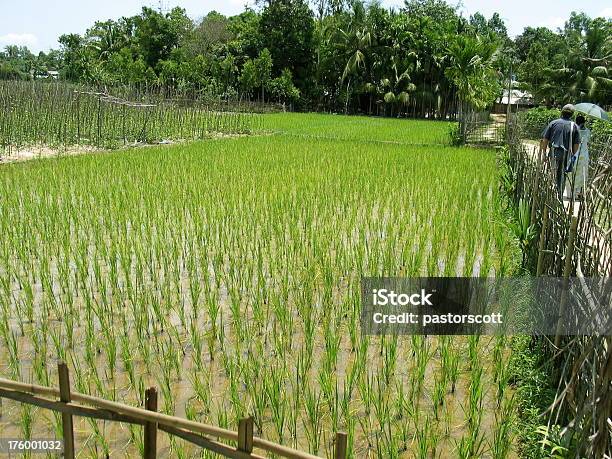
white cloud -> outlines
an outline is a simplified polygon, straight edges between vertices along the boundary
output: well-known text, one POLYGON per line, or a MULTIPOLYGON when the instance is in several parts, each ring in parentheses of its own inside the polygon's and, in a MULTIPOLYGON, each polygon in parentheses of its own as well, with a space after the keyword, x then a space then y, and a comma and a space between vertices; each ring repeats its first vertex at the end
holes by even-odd
POLYGON ((550 17, 545 20, 540 22, 539 26, 543 27, 547 27, 552 30, 555 31, 559 28, 563 27, 565 23, 565 19, 561 17, 550 17))
POLYGON ((598 17, 611 18, 612 16, 612 7, 608 7, 604 9, 597 15, 598 17))
POLYGON ((38 43, 38 39, 36 35, 28 33, 21 34, 13 33, 9 33, 4 35, 0 35, 0 47, 4 47, 10 45, 26 46, 31 49, 36 48, 38 43))

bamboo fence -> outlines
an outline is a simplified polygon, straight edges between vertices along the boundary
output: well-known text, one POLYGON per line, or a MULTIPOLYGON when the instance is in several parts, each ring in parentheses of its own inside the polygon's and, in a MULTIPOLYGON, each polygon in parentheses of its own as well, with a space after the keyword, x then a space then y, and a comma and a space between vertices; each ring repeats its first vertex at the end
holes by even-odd
MULTIPOLYGON (((260 438, 253 436, 253 418, 240 419, 237 432, 157 412, 157 392, 155 388, 148 388, 145 393, 145 408, 140 408, 92 396, 71 391, 68 366, 62 361, 58 365, 59 387, 48 387, 0 378, 0 399, 5 398, 61 413, 64 450, 63 457, 67 459, 74 459, 76 450, 73 422, 75 416, 140 425, 144 428, 144 459, 152 459, 157 457, 157 436, 159 430, 180 438, 190 443, 228 458, 245 459, 249 458, 262 459, 255 449, 289 459, 319 459, 314 455, 300 451, 260 438), (235 448, 219 440, 237 443, 235 448)), ((335 436, 334 459, 347 459, 347 434, 339 431, 335 436)))
MULTIPOLYGON (((509 124, 508 135, 509 153, 507 161, 512 176, 514 201, 530 203, 531 209, 531 223, 539 233, 529 248, 528 258, 532 263, 532 271, 538 276, 562 277, 565 281, 571 278, 601 278, 601 282, 605 308, 611 308, 612 280, 612 143, 603 141, 591 146, 591 159, 589 167, 589 181, 580 201, 572 199, 560 201, 554 183, 554 172, 545 153, 539 152, 539 147, 524 141, 526 129, 514 118, 509 124)), ((607 334, 596 336, 565 336, 558 329, 555 337, 543 337, 547 349, 554 361, 557 374, 553 375, 558 385, 555 400, 546 413, 549 426, 560 425, 568 443, 574 445, 575 457, 612 457, 612 422, 610 418, 612 411, 612 334, 607 321, 607 334)), ((572 291, 575 301, 585 306, 592 298, 586 286, 582 291, 572 291)), ((559 304, 561 316, 563 304, 559 304)))

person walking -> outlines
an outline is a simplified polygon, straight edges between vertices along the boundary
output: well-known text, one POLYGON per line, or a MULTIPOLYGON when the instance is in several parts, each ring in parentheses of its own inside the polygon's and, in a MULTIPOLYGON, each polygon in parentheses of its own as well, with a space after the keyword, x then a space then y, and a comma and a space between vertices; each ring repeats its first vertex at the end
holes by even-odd
POLYGON ((552 162, 555 175, 555 181, 558 194, 562 201, 565 185, 565 173, 568 161, 571 156, 578 151, 580 142, 580 135, 578 127, 571 119, 574 112, 574 105, 568 104, 562 108, 561 117, 549 123, 543 133, 539 151, 544 152, 550 147, 550 158, 552 162))
POLYGON ((573 200, 581 200, 583 191, 586 187, 586 183, 588 178, 589 156, 588 145, 591 135, 590 129, 586 126, 586 118, 582 115, 576 116, 576 123, 579 129, 580 135, 579 151, 573 155, 567 168, 568 180, 566 186, 566 195, 573 200))

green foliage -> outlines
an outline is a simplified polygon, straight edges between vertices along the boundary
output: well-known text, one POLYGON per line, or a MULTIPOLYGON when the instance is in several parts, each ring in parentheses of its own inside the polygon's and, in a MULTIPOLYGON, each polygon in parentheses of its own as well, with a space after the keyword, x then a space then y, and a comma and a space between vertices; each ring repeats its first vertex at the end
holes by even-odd
POLYGON ((517 241, 523 255, 522 267, 525 268, 532 244, 538 234, 536 225, 531 222, 531 208, 528 202, 521 199, 516 206, 513 218, 509 219, 507 226, 511 233, 517 241))
MULTIPOLYGON (((83 35, 67 34, 60 37, 61 50, 38 58, 23 55, 14 61, 0 55, 3 79, 27 76, 35 63, 42 69, 60 69, 62 78, 75 82, 104 87, 123 85, 177 91, 187 98, 198 98, 203 95, 297 104, 301 108, 324 108, 331 111, 364 112, 400 116, 408 115, 446 119, 453 108, 458 83, 464 84, 462 93, 479 105, 489 103, 498 74, 474 70, 465 85, 457 73, 453 79, 445 72, 453 65, 447 55, 449 46, 461 47, 461 36, 488 37, 478 42, 489 41, 489 37, 505 37, 506 33, 498 15, 488 19, 475 15, 470 22, 460 17, 456 9, 439 0, 412 0, 396 13, 376 3, 323 0, 313 8, 319 13, 316 20, 306 0, 277 0, 261 3, 261 10, 247 9, 237 16, 227 17, 213 11, 196 24, 178 7, 165 14, 145 6, 138 15, 117 20, 96 21, 83 35)), ((498 68, 498 60, 482 55, 487 67, 498 68)), ((489 52, 483 47, 475 52, 489 52)))
POLYGON ((199 22, 192 21, 180 7, 164 13, 145 6, 138 15, 114 20, 96 21, 83 35, 68 33, 59 38, 60 50, 34 56, 26 48, 10 47, 0 54, 0 79, 28 79, 46 76, 47 70, 59 70, 62 78, 74 82, 106 87, 123 85, 179 92, 185 99, 213 95, 225 99, 247 99, 272 102, 292 102, 296 107, 339 112, 449 119, 457 113, 456 99, 480 109, 488 107, 500 94, 511 68, 523 87, 534 94, 537 101, 555 107, 566 101, 592 101, 604 105, 612 104, 612 71, 610 67, 611 20, 573 13, 562 30, 557 33, 545 28, 527 28, 513 42, 508 36, 505 24, 497 12, 488 19, 478 12, 466 19, 457 8, 441 0, 407 0, 401 8, 391 10, 376 2, 333 0, 283 0, 261 1, 256 10, 248 8, 236 16, 226 17, 212 10, 199 22), (266 48, 270 54, 264 65, 254 65, 266 48))
POLYGON ((612 40, 612 20, 602 17, 591 19, 583 13, 573 12, 563 28, 556 33, 544 28, 527 28, 516 40, 519 79, 534 96, 538 102, 557 106, 565 104, 587 101, 606 106, 612 104, 612 40))
POLYGON ((512 356, 509 363, 510 377, 510 383, 516 387, 516 393, 515 397, 518 411, 518 429, 519 449, 521 456, 530 459, 541 459, 549 457, 543 449, 540 441, 542 437, 537 431, 542 422, 541 414, 546 411, 555 398, 555 387, 551 378, 552 370, 552 361, 546 358, 542 343, 536 338, 529 336, 513 336, 512 341, 512 356))
POLYGON ((263 10, 259 24, 259 30, 265 48, 269 49, 272 57, 274 74, 278 75, 285 69, 289 69, 294 78, 295 86, 304 92, 312 85, 311 76, 313 67, 314 47, 314 21, 313 14, 305 0, 279 0, 269 2, 263 10))
POLYGON ((448 52, 451 64, 445 72, 458 88, 458 95, 462 101, 478 110, 482 110, 493 102, 499 91, 500 85, 495 76, 493 61, 500 44, 493 37, 474 35, 459 35, 449 45, 448 52))
MULTIPOLYGON (((539 139, 547 125, 552 121, 560 117, 561 113, 559 109, 550 109, 543 107, 538 107, 519 113, 519 118, 526 137, 534 139, 539 139)), ((595 119, 587 116, 586 121, 587 126, 592 130, 591 143, 594 144, 601 142, 607 142, 612 135, 612 121, 595 119)))
POLYGON ((565 442, 560 432, 561 430, 559 426, 555 425, 549 427, 545 425, 541 425, 537 427, 536 432, 543 438, 538 442, 541 444, 544 451, 545 457, 552 459, 564 459, 568 457, 569 449, 563 445, 565 442))
POLYGON ((296 103, 300 97, 300 90, 294 85, 291 73, 289 69, 284 69, 280 76, 274 79, 269 82, 269 90, 275 99, 285 102, 292 103, 296 103))
POLYGON ((458 123, 453 123, 449 125, 449 134, 450 144, 454 146, 458 146, 464 144, 464 140, 461 134, 461 132, 460 127, 458 123))

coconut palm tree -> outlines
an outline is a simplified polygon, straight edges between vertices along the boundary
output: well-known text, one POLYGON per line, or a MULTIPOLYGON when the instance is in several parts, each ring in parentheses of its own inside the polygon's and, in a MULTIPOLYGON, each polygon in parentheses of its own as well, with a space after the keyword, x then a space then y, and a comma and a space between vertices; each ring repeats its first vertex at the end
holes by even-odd
POLYGON ((587 100, 603 105, 609 105, 612 101, 610 93, 612 89, 612 22, 603 18, 596 19, 584 21, 584 30, 578 31, 570 29, 566 31, 567 39, 571 45, 569 47, 570 51, 564 66, 559 68, 546 68, 544 72, 550 79, 551 88, 561 88, 561 103, 587 100))

